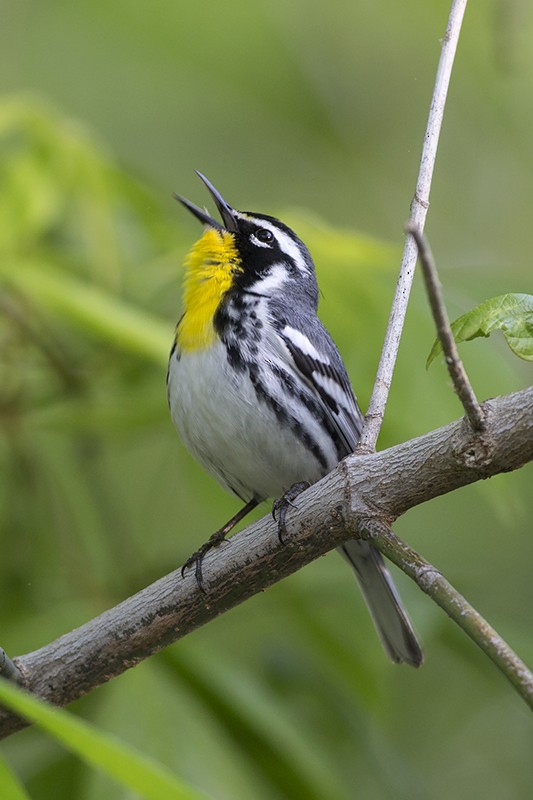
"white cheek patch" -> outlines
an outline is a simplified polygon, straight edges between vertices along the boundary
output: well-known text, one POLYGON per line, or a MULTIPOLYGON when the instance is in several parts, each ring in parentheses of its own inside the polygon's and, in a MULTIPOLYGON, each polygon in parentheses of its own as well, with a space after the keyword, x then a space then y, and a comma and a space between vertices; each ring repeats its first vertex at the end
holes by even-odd
POLYGON ((281 334, 291 341, 295 348, 296 348, 303 354, 310 357, 314 360, 321 363, 326 364, 330 363, 328 357, 318 351, 306 336, 300 331, 289 326, 285 326, 281 334))
POLYGON ((282 264, 275 264, 270 270, 268 274, 254 283, 252 289, 254 293, 259 294, 268 295, 274 293, 284 284, 287 279, 287 268, 282 264))

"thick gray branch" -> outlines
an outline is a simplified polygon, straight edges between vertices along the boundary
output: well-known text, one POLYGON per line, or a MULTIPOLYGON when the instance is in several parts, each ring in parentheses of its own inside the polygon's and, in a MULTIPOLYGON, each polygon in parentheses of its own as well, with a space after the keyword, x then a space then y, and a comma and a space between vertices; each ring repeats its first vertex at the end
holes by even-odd
MULTIPOLYGON (((383 452, 363 457, 352 456, 298 499, 299 508, 290 513, 285 546, 279 543, 275 524, 269 515, 235 536, 228 544, 206 555, 203 572, 209 589, 207 596, 199 591, 191 572, 182 580, 179 569, 77 629, 38 650, 13 659, 28 689, 58 705, 66 705, 220 614, 304 566, 352 536, 365 535, 371 518, 388 524, 410 508, 465 485, 502 472, 516 470, 533 459, 533 387, 483 404, 487 428, 477 437, 463 419, 383 452)), ((0 738, 22 727, 24 723, 6 712, 0 713, 0 738)))

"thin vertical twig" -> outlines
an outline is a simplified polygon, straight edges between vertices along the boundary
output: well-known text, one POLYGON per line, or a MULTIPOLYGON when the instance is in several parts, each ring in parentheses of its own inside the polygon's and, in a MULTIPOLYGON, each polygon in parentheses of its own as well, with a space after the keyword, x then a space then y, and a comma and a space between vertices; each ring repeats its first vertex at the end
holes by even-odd
MULTIPOLYGON (((401 266, 377 373, 362 433, 356 452, 361 454, 374 451, 383 419, 402 333, 417 257, 417 250, 413 237, 407 236, 405 243, 401 266)), ((444 38, 428 117, 415 193, 411 204, 409 221, 423 231, 429 203, 431 183, 439 138, 451 74, 467 0, 453 0, 444 38)))
POLYGON ((485 422, 483 413, 459 355, 442 295, 441 286, 435 262, 427 240, 423 233, 413 223, 408 223, 405 230, 414 237, 417 247, 421 266, 432 312, 435 321, 438 337, 441 344, 447 366, 455 391, 461 402, 471 426, 474 431, 479 432, 485 429, 485 422))

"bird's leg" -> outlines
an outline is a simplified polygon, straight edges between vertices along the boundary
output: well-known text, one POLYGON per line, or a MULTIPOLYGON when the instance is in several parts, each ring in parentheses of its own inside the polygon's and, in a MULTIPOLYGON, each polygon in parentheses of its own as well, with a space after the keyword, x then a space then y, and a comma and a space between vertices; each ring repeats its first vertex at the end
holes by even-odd
POLYGON ((207 593, 203 582, 202 567, 203 558, 210 550, 226 541, 226 536, 243 518, 257 506, 260 501, 255 498, 251 500, 242 508, 221 528, 211 535, 209 539, 195 552, 189 557, 182 567, 181 572, 183 578, 186 570, 194 565, 195 569, 195 576, 198 587, 203 593, 207 593))
POLYGON ((289 506, 296 507, 293 501, 304 491, 310 487, 310 483, 306 481, 294 483, 280 498, 274 501, 272 508, 272 516, 276 521, 276 515, 279 511, 278 522, 278 536, 280 543, 284 543, 283 537, 286 532, 286 526, 285 524, 286 516, 289 506))

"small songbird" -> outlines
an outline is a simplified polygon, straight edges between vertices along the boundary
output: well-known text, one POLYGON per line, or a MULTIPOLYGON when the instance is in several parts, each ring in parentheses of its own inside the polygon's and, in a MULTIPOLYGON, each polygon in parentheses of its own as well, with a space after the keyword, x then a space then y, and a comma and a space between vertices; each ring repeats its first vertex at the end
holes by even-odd
MULTIPOLYGON (((208 189, 221 217, 221 223, 183 197, 175 196, 205 227, 201 239, 195 244, 186 261, 183 316, 179 320, 169 362, 167 382, 169 403, 174 424, 189 451, 220 484, 243 500, 246 505, 187 561, 184 568, 195 566, 198 583, 203 590, 202 560, 207 550, 223 541, 231 529, 253 508, 266 498, 281 498, 277 506, 282 518, 298 491, 322 478, 355 448, 364 422, 341 357, 330 335, 317 316, 318 289, 313 260, 306 246, 288 226, 270 215, 238 211, 229 205, 204 176, 197 173, 208 189)), ((424 661, 421 648, 380 553, 368 542, 350 539, 337 549, 352 565, 384 648, 392 661, 419 666, 424 661)))

